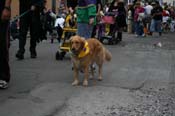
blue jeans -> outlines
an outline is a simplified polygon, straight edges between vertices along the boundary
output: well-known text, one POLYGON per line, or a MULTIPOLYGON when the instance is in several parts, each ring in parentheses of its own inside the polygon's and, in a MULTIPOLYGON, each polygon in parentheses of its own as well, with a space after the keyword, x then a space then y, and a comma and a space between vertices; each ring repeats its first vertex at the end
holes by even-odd
POLYGON ((151 21, 150 32, 162 32, 161 25, 162 21, 160 20, 156 20, 152 19, 151 21))
POLYGON ((93 27, 95 26, 84 23, 78 23, 77 26, 77 34, 80 36, 85 38, 86 39, 91 38, 92 33, 93 29, 93 27))
POLYGON ((143 27, 142 22, 138 21, 136 21, 134 22, 135 26, 135 31, 137 35, 141 35, 145 32, 143 32, 143 27))

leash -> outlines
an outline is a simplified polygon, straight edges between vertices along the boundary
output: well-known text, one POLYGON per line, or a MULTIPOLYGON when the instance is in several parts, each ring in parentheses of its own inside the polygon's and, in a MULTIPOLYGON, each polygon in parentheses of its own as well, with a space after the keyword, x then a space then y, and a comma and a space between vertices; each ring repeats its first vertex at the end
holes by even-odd
POLYGON ((26 11, 20 15, 10 20, 10 24, 11 23, 19 19, 31 11, 32 10, 28 10, 26 11))
MULTIPOLYGON (((11 23, 17 20, 25 15, 31 11, 30 9, 26 11, 20 15, 10 20, 10 24, 11 23)), ((37 2, 33 5, 37 5, 45 1, 41 0, 37 2)))

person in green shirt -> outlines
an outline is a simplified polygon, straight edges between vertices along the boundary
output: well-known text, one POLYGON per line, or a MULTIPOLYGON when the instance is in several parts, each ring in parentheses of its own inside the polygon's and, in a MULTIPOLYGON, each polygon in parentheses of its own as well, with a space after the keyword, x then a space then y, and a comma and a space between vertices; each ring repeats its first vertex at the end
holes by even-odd
POLYGON ((92 33, 94 25, 96 24, 96 0, 78 0, 77 9, 76 7, 77 21, 77 34, 82 37, 87 38, 85 39, 91 38, 92 33))

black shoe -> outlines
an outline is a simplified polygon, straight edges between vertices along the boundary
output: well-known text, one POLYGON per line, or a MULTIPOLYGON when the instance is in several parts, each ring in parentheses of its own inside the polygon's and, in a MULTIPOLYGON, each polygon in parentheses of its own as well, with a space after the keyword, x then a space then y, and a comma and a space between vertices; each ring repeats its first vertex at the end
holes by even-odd
POLYGON ((122 32, 118 32, 117 38, 118 36, 118 42, 121 42, 122 40, 122 32))
POLYGON ((114 39, 114 44, 118 44, 119 43, 119 39, 117 38, 114 39))
POLYGON ((117 41, 121 42, 122 40, 122 38, 121 38, 117 41))
POLYGON ((18 58, 20 60, 24 59, 24 55, 22 53, 18 52, 16 54, 16 58, 18 58))
POLYGON ((31 52, 31 58, 37 58, 37 56, 36 52, 31 52))
POLYGON ((37 56, 33 54, 31 54, 31 58, 35 59, 37 56))
POLYGON ((31 58, 36 58, 37 56, 37 54, 35 50, 33 51, 31 51, 31 58))
POLYGON ((37 56, 37 54, 35 48, 31 48, 30 46, 30 52, 31 58, 36 58, 37 56))

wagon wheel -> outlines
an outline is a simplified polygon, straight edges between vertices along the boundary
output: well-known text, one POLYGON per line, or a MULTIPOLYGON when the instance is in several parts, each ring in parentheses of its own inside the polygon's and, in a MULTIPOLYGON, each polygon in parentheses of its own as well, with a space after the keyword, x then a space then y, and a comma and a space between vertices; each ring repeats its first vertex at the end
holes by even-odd
POLYGON ((63 50, 60 54, 60 61, 61 59, 62 61, 65 56, 66 52, 64 51, 63 50))
POLYGON ((113 42, 110 38, 108 41, 108 45, 113 45, 113 42))
POLYGON ((114 43, 114 36, 111 37, 113 38, 108 38, 108 43, 109 45, 113 45, 114 43))
POLYGON ((62 52, 57 51, 56 54, 55 58, 56 56, 56 60, 63 60, 64 56, 65 56, 66 52, 62 51, 62 52))
POLYGON ((60 60, 60 53, 61 52, 57 51, 55 56, 56 60, 60 60))
POLYGON ((104 39, 103 37, 100 37, 99 40, 102 44, 104 39))

